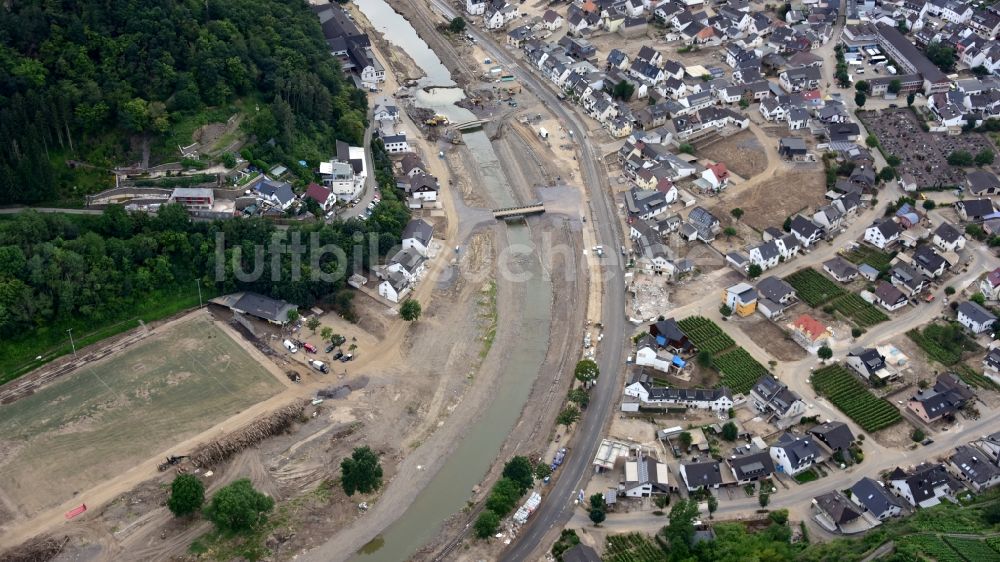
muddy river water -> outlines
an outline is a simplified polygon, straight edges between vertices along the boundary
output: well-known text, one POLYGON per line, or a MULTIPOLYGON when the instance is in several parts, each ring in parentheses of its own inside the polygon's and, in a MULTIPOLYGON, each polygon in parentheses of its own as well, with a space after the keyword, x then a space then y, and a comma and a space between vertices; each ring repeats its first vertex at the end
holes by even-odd
MULTIPOLYGON (((498 302, 500 314, 519 319, 512 332, 517 334, 516 353, 494 348, 485 360, 503 362, 498 387, 491 403, 487 405, 430 482, 396 521, 355 555, 353 560, 398 562, 409 557, 437 534, 445 520, 465 508, 473 487, 480 483, 521 413, 547 353, 552 297, 552 284, 536 253, 530 253, 507 268, 525 273, 522 290, 515 291, 519 296, 514 302, 498 302)), ((407 21, 383 0, 355 1, 369 21, 396 47, 402 49, 424 72, 415 96, 416 105, 432 109, 456 123, 476 118, 471 112, 454 104, 465 97, 452 79, 448 70, 407 21)), ((464 134, 462 138, 482 171, 483 191, 497 207, 514 206, 517 202, 501 164, 486 134, 481 130, 464 134)), ((506 246, 532 246, 530 227, 521 222, 506 227, 506 246)))

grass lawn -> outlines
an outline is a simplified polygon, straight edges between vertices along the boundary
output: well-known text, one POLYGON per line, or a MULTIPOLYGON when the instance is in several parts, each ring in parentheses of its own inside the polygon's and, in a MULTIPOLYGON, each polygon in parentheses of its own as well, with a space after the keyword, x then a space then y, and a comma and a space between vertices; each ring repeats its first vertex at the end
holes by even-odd
POLYGON ((122 351, 61 378, 32 395, 0 408, 0 434, 4 451, 9 452, 4 468, 3 491, 25 512, 30 514, 70 498, 73 494, 135 467, 136 463, 169 450, 177 442, 193 436, 249 406, 276 394, 283 388, 281 382, 236 342, 202 315, 173 325, 122 351))
MULTIPOLYGON (((50 326, 41 328, 12 340, 0 342, 0 385, 13 380, 59 357, 73 352, 67 331, 72 329, 74 341, 78 350, 104 339, 138 327, 140 321, 151 322, 197 306, 199 301, 197 288, 192 280, 190 290, 153 294, 143 301, 139 309, 133 309, 107 320, 99 325, 80 319, 69 320, 50 326)), ((214 289, 203 288, 202 296, 205 301, 216 296, 214 289)))
POLYGON ((820 478, 814 469, 811 468, 794 476, 794 478, 798 483, 802 484, 814 481, 820 478))

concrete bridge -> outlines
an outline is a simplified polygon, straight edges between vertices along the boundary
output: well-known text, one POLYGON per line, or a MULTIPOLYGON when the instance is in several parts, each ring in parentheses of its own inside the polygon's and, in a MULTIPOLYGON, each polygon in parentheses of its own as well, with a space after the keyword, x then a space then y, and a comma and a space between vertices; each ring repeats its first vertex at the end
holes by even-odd
POLYGON ((518 217, 522 217, 535 214, 541 214, 545 212, 545 208, 542 202, 530 205, 515 207, 496 209, 493 210, 494 219, 504 219, 518 217))
POLYGON ((490 122, 490 119, 476 119, 452 125, 454 129, 460 131, 470 130, 483 127, 485 124, 490 122))

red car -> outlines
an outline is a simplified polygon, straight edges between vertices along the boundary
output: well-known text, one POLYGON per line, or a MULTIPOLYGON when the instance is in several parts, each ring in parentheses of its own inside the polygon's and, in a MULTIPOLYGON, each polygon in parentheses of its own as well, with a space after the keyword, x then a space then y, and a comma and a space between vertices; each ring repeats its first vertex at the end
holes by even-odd
POLYGON ((312 353, 317 353, 317 348, 311 344, 307 343, 306 343, 302 346, 307 352, 312 353))

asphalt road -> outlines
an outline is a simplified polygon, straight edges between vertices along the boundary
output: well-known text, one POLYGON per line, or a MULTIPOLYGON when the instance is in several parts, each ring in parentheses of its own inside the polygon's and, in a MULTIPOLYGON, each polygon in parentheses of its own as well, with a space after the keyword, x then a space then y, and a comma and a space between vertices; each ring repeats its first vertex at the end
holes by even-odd
MULTIPOLYGON (((584 184, 590 191, 591 221, 597 232, 598 243, 610 249, 603 261, 603 287, 602 322, 605 336, 597 353, 597 361, 603 374, 592 391, 590 403, 568 447, 571 449, 553 484, 547 491, 539 508, 513 544, 503 555, 503 560, 519 561, 529 559, 537 547, 544 546, 544 536, 554 528, 561 528, 573 515, 575 497, 589 471, 622 384, 623 348, 626 330, 623 267, 622 257, 615 249, 623 244, 611 196, 611 188, 608 176, 579 116, 559 100, 546 81, 541 80, 527 67, 494 42, 492 38, 470 27, 469 31, 491 55, 498 62, 511 70, 518 80, 543 101, 579 143, 579 160, 584 184)), ((450 17, 457 15, 452 7, 442 0, 431 0, 435 8, 450 17)))

